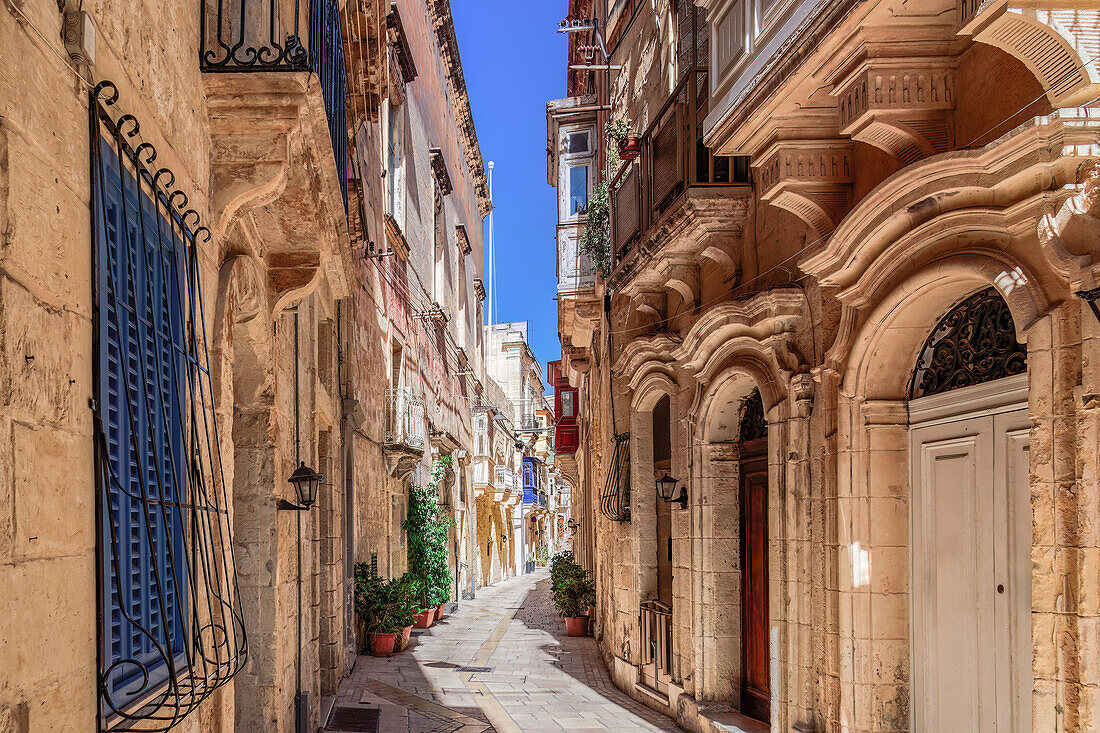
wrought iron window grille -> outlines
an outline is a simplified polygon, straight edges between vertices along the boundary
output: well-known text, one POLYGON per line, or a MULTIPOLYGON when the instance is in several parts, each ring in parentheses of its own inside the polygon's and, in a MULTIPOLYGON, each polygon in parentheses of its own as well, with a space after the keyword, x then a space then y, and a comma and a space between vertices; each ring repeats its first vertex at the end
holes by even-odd
POLYGON ((94 375, 97 398, 93 401, 97 487, 98 608, 98 730, 167 731, 243 668, 247 650, 213 397, 196 243, 211 238, 169 169, 152 167, 158 154, 151 144, 140 141, 138 120, 132 115, 111 116, 119 94, 113 83, 104 80, 90 94, 90 131, 93 201, 94 375))
POLYGON ((601 498, 601 512, 609 521, 624 522, 630 521, 630 470, 629 455, 630 433, 617 434, 613 439, 614 449, 611 464, 601 498))
POLYGON ((966 298, 953 307, 935 326, 922 348, 909 384, 908 397, 912 399, 937 394, 1023 373, 1027 370, 1027 348, 1017 340, 1015 326, 1008 306, 994 287, 989 287, 966 298))

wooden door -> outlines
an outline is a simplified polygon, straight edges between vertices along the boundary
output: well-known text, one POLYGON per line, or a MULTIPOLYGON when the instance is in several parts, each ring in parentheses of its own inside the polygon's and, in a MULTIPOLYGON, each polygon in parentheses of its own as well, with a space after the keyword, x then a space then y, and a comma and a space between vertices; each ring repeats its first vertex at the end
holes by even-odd
POLYGON ((742 670, 741 713, 758 720, 768 721, 770 717, 769 612, 768 595, 768 485, 766 447, 766 438, 743 443, 740 471, 740 498, 742 550, 742 670))
POLYGON ((1030 696, 1031 686, 1030 569, 1031 521, 1028 478, 1028 421, 1025 409, 917 427, 911 429, 913 558, 912 562, 914 730, 956 730, 962 733, 1018 733, 1031 730, 1030 696))

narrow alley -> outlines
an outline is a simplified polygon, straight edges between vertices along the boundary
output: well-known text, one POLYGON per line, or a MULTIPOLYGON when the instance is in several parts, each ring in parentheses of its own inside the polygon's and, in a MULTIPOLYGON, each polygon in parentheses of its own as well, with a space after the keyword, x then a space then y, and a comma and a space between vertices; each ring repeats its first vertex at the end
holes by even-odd
POLYGON ((375 732, 538 733, 556 731, 681 731, 668 718, 635 702, 613 685, 599 659, 596 641, 590 637, 566 638, 564 624, 551 605, 548 572, 541 570, 479 590, 476 600, 463 602, 456 612, 431 629, 414 630, 409 652, 391 657, 358 656, 353 672, 341 685, 336 707, 327 730, 332 733, 375 732))

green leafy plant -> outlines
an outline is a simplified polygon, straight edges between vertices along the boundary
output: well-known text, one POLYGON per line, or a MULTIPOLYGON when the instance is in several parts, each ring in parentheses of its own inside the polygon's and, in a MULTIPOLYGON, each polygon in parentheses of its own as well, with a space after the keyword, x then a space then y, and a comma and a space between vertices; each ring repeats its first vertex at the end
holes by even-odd
POLYGON ((590 606, 595 604, 595 586, 587 570, 575 562, 572 552, 556 553, 551 559, 551 588, 554 605, 563 617, 573 617, 586 616, 590 606))
POLYGON ((629 135, 629 127, 624 120, 614 120, 608 122, 605 128, 608 143, 606 147, 607 155, 607 167, 596 184, 588 204, 586 224, 579 240, 579 247, 582 253, 588 257, 594 268, 606 277, 610 272, 611 265, 610 194, 610 181, 617 172, 621 161, 618 151, 618 143, 629 135))
POLYGON ((544 544, 536 549, 535 558, 537 565, 544 566, 547 564, 549 557, 549 550, 544 544))
POLYGON ((408 537, 408 558, 410 571, 421 583, 417 590, 421 593, 420 601, 425 609, 450 601, 450 589, 451 579, 448 564, 448 540, 453 521, 438 506, 439 486, 444 480, 451 461, 451 457, 442 457, 433 464, 427 486, 410 486, 408 515, 403 525, 408 537))
POLYGON ((358 563, 355 568, 355 610, 361 621, 366 633, 395 633, 411 625, 420 609, 418 598, 422 593, 421 581, 411 573, 406 573, 398 579, 388 580, 379 575, 370 563, 358 563))

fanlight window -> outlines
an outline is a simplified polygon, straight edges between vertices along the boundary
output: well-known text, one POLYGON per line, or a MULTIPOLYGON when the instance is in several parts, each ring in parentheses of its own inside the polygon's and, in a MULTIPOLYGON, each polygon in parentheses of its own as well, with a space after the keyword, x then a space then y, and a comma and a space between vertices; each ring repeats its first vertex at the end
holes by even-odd
POLYGON ((1014 323, 1007 305, 995 288, 989 287, 964 299, 939 321, 922 348, 910 382, 908 393, 910 399, 937 394, 1023 373, 1027 367, 1026 347, 1017 341, 1014 323))
POLYGON ((767 433, 767 424, 761 397, 759 389, 754 389, 742 404, 739 423, 739 442, 745 442, 765 437, 767 433))

